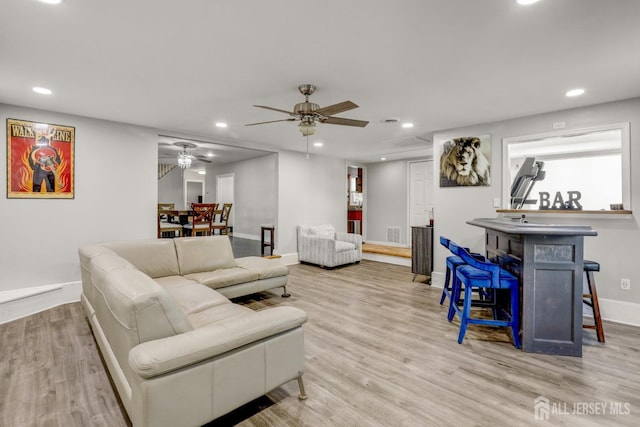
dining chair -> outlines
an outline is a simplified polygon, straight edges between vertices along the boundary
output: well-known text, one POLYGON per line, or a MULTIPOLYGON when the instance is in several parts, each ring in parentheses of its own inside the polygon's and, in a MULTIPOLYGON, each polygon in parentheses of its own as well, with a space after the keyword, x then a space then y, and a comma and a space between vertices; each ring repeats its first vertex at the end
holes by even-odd
POLYGON ((212 235, 214 230, 219 230, 219 234, 228 234, 228 223, 231 210, 232 206, 232 203, 224 203, 221 212, 220 216, 220 220, 212 224, 212 235))
POLYGON ((181 224, 173 223, 163 220, 163 215, 158 212, 157 219, 157 237, 161 238, 165 237, 170 238, 176 237, 177 232, 178 237, 182 237, 183 233, 183 227, 181 224))
POLYGON ((198 234, 207 235, 212 235, 212 224, 215 210, 217 209, 217 204, 213 203, 208 204, 204 203, 192 203, 192 214, 190 222, 182 226, 190 236, 197 236, 198 234))
MULTIPOLYGON (((158 212, 163 211, 170 210, 174 210, 175 208, 175 204, 173 203, 158 203, 157 206, 158 212)), ((166 214, 162 213, 164 214, 159 214, 162 221, 172 222, 170 217, 166 214)))

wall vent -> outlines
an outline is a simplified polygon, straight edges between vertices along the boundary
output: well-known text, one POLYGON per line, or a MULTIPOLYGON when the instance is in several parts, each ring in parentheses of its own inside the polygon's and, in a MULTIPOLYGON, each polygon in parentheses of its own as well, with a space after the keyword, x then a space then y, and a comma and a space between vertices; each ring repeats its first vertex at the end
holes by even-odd
POLYGON ((400 227, 398 226, 389 226, 386 228, 387 242, 397 243, 400 243, 400 227))

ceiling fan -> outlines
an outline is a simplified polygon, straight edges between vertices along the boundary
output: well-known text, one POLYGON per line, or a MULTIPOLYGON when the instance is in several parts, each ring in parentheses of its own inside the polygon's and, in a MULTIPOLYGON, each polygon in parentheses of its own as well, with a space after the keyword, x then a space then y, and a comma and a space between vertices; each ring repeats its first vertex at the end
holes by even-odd
POLYGON ((316 121, 321 123, 350 126, 364 127, 370 122, 366 121, 335 117, 332 115, 358 108, 358 105, 350 101, 346 101, 321 108, 318 104, 309 102, 309 96, 315 92, 316 86, 309 84, 303 84, 298 86, 300 93, 305 96, 305 101, 297 104, 293 107, 293 111, 289 111, 272 107, 260 105, 253 105, 257 107, 275 111, 291 115, 286 119, 247 124, 246 126, 250 126, 285 121, 300 121, 298 127, 303 136, 309 136, 314 134, 316 130, 316 121))

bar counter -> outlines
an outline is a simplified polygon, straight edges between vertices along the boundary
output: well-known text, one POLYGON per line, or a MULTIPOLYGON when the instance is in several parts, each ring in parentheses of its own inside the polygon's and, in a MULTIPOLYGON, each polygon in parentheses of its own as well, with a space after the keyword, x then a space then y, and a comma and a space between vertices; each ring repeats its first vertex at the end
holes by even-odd
POLYGON ((575 356, 580 357, 582 353, 582 308, 584 236, 596 236, 597 232, 589 226, 579 225, 562 225, 529 223, 516 220, 496 218, 476 218, 466 223, 485 229, 486 256, 492 261, 503 264, 505 268, 518 276, 521 290, 521 322, 522 350, 526 352, 575 356))

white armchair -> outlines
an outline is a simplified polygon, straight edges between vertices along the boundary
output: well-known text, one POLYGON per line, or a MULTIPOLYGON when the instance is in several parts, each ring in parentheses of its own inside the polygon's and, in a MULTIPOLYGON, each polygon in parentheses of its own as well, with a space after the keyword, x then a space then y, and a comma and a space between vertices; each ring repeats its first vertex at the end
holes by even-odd
POLYGON ((323 224, 321 225, 300 225, 298 228, 298 257, 300 262, 306 262, 330 268, 341 265, 352 263, 358 263, 362 258, 362 236, 358 234, 336 232, 333 225, 323 224))

